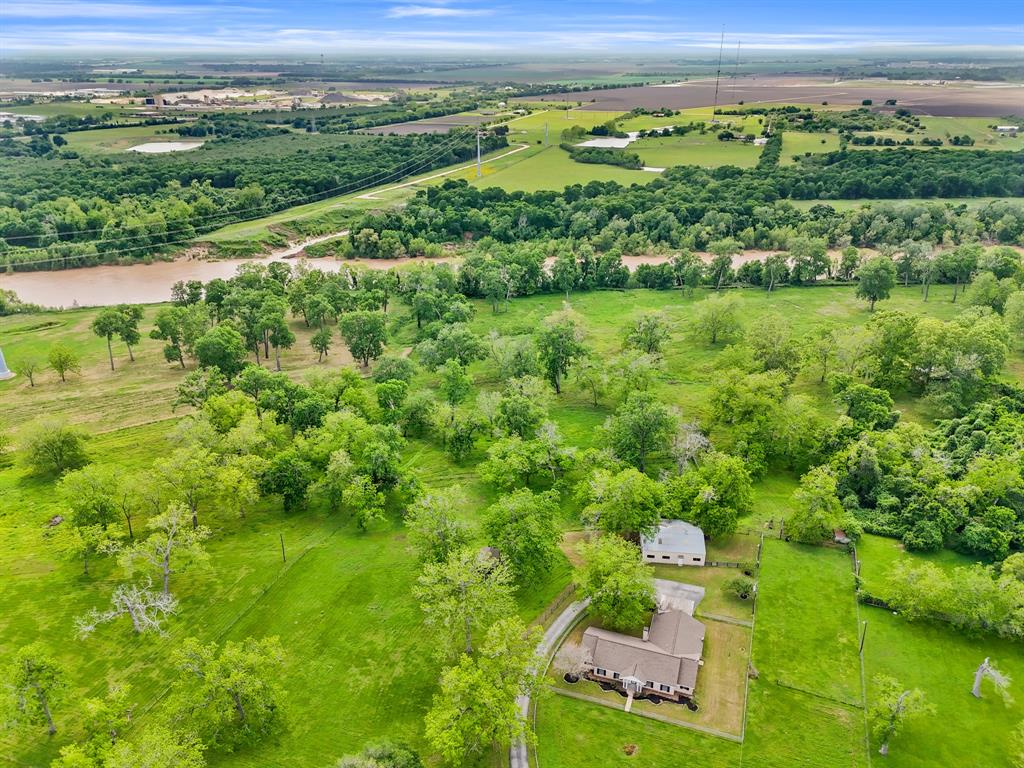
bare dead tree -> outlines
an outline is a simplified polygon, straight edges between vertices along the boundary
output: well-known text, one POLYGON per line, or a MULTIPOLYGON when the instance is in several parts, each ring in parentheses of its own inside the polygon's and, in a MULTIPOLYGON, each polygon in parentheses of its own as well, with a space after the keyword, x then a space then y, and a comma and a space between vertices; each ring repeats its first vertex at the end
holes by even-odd
POLYGON ((573 678, 579 678, 592 667, 592 653, 580 644, 566 641, 560 648, 553 661, 555 669, 573 678))
POLYGON ((976 670, 972 690, 972 695, 980 699, 982 695, 981 687, 984 680, 988 679, 1007 705, 1013 702, 1012 695, 1008 692, 1012 677, 1001 672, 991 663, 990 658, 986 657, 976 670))
POLYGON ((111 599, 111 608, 105 611, 94 609, 85 615, 76 619, 76 626, 80 637, 87 637, 93 633, 99 625, 111 622, 125 615, 130 616, 135 632, 140 634, 151 632, 163 633, 161 624, 165 617, 175 613, 178 604, 172 595, 150 589, 152 581, 148 579, 141 584, 121 584, 115 590, 111 599))
POLYGON ((710 448, 710 441, 701 431, 698 424, 694 422, 682 422, 673 436, 670 451, 677 464, 677 472, 681 474, 693 463, 695 463, 699 456, 710 448))

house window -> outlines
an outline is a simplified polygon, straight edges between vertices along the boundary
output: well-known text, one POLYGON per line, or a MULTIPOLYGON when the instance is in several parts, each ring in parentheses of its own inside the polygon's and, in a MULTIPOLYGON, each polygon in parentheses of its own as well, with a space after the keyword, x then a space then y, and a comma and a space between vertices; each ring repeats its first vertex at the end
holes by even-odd
POLYGON ((670 686, 663 684, 659 684, 659 689, 664 692, 670 692, 671 689, 670 686))
POLYGON ((669 560, 671 556, 667 555, 662 555, 661 559, 664 560, 669 560))
POLYGON ((620 674, 616 672, 613 672, 612 677, 613 675, 613 679, 617 680, 620 679, 620 674))
POLYGON ((649 559, 654 559, 656 555, 652 554, 648 554, 645 556, 649 559))
POLYGON ((702 558, 699 557, 695 557, 693 558, 694 562, 701 562, 702 558))
POLYGON ((652 689, 656 688, 655 687, 655 683, 652 681, 646 681, 645 686, 646 687, 652 689))
POLYGON ((595 668, 595 673, 601 676, 606 676, 607 674, 606 670, 601 668, 595 668))

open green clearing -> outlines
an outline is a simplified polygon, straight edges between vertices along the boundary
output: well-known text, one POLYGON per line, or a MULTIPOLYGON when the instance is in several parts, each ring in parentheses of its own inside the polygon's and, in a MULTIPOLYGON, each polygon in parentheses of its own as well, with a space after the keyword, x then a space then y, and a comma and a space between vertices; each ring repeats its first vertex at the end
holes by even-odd
POLYGON ((135 126, 110 128, 72 132, 65 135, 69 148, 82 152, 109 153, 123 152, 136 145, 151 142, 174 141, 191 141, 172 131, 172 127, 161 125, 135 126))
POLYGON ((47 117, 63 115, 71 115, 77 117, 82 117, 90 115, 97 116, 107 112, 112 113, 116 116, 132 116, 132 111, 123 105, 115 104, 103 104, 80 101, 53 101, 28 105, 10 106, 1 106, 0 110, 17 114, 41 115, 47 117))
POLYGON ((680 165, 696 165, 704 167, 716 167, 726 165, 748 168, 757 164, 762 148, 751 143, 735 141, 719 141, 714 133, 701 134, 692 134, 662 138, 646 138, 640 139, 630 145, 629 150, 639 155, 646 166, 665 168, 680 165))
POLYGON ((832 152, 839 150, 839 138, 837 134, 829 133, 810 133, 794 131, 784 131, 783 136, 783 145, 779 163, 786 165, 796 163, 795 156, 803 156, 808 153, 812 154, 832 152))

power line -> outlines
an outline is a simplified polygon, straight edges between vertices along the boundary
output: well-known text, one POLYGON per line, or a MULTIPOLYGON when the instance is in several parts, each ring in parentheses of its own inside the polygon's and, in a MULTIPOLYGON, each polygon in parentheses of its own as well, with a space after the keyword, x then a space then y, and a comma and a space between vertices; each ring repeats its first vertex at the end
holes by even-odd
MULTIPOLYGON (((339 186, 311 194, 283 200, 280 204, 290 207, 336 195, 359 190, 349 188, 354 184, 364 184, 363 188, 387 182, 396 176, 400 177, 416 172, 422 165, 410 170, 403 167, 429 154, 428 164, 442 155, 463 138, 469 138, 468 132, 453 132, 459 135, 438 147, 432 147, 404 161, 403 166, 390 171, 382 170, 358 180, 351 181, 339 186), (378 178, 383 173, 384 177, 378 178)), ((192 220, 196 223, 226 217, 230 212, 221 212, 198 217, 192 220)), ((271 202, 263 205, 240 210, 236 212, 251 213, 255 211, 274 210, 271 202)), ((16 235, 0 239, 10 242, 39 238, 41 235, 16 235)), ((78 230, 73 234, 78 235, 102 232, 105 227, 86 230, 78 230)), ((94 239, 85 242, 93 244, 112 241, 120 238, 94 239)), ((191 227, 168 231, 168 233, 187 231, 191 227)), ((244 223, 244 219, 225 223, 244 223)), ((76 241, 58 241, 62 243, 72 243, 76 241)))

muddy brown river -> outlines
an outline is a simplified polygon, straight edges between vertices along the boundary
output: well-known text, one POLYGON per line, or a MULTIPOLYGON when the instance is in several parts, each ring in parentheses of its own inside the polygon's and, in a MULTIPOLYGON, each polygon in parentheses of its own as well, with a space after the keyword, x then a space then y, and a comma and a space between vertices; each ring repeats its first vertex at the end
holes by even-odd
MULTIPOLYGON (((112 265, 62 270, 0 274, 0 289, 12 290, 24 301, 52 308, 64 308, 112 305, 122 303, 148 304, 169 301, 172 285, 181 280, 198 280, 206 282, 215 278, 231 278, 242 264, 281 262, 298 263, 304 247, 342 234, 333 233, 301 242, 262 257, 218 260, 181 259, 173 261, 117 266, 112 265)), ((417 259, 347 259, 319 258, 305 261, 310 267, 336 273, 344 266, 358 265, 372 269, 385 269, 404 264, 416 263, 417 259)), ((641 264, 657 264, 668 260, 668 255, 623 256, 623 263, 632 270, 641 264)), ((749 251, 734 259, 734 265, 765 256, 765 252, 749 251)), ((458 257, 441 257, 430 261, 441 262, 456 261, 458 257)))

